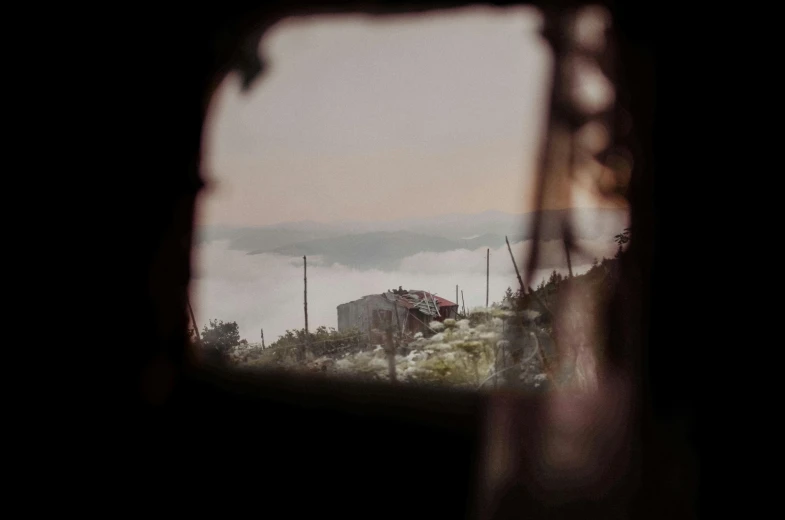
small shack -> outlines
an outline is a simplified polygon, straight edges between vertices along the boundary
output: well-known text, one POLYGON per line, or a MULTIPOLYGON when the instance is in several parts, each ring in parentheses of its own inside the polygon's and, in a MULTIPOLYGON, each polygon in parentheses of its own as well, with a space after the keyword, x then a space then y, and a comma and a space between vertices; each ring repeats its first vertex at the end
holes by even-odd
POLYGON ((369 295, 354 301, 342 304, 337 307, 338 317, 338 332, 344 332, 354 328, 370 335, 374 330, 381 331, 391 326, 405 334, 425 333, 429 330, 428 323, 432 321, 442 321, 449 318, 456 318, 458 313, 458 304, 423 290, 405 290, 400 289, 379 294, 369 295))

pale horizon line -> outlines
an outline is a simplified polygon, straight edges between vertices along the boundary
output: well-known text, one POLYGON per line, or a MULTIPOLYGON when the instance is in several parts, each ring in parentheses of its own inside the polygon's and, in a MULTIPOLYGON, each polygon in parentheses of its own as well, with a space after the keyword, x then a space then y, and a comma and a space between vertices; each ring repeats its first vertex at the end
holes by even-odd
POLYGON ((331 220, 321 220, 307 219, 294 221, 290 220, 280 221, 267 224, 237 224, 215 223, 199 223, 194 227, 214 227, 237 228, 265 228, 276 227, 288 224, 303 224, 310 223, 328 225, 333 225, 357 223, 386 223, 406 220, 427 219, 435 219, 453 216, 479 216, 484 214, 493 213, 502 214, 506 216, 523 216, 541 211, 594 210, 628 211, 628 208, 622 206, 618 207, 604 206, 575 206, 573 207, 547 208, 540 210, 534 210, 517 213, 513 213, 501 210, 491 209, 473 213, 448 213, 424 216, 416 215, 399 218, 389 219, 360 218, 331 220))

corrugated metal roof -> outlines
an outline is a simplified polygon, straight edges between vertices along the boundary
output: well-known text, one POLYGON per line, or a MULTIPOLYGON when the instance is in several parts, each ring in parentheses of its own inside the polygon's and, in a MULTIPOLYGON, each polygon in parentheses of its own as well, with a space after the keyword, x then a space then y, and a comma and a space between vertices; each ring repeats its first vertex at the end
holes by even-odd
POLYGON ((437 295, 433 295, 425 291, 410 291, 410 293, 417 293, 421 295, 426 295, 430 298, 435 299, 440 307, 450 307, 459 305, 437 295))

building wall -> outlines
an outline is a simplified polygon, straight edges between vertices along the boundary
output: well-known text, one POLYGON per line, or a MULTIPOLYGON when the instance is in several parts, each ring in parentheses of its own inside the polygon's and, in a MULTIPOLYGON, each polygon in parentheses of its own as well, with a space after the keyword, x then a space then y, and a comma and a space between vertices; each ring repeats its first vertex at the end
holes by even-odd
MULTIPOLYGON (((390 318, 394 327, 397 327, 397 322, 395 318, 395 304, 380 295, 371 295, 355 301, 342 304, 337 307, 338 317, 338 331, 343 332, 352 328, 356 328, 365 333, 369 332, 372 327, 374 313, 378 311, 391 313, 390 318)), ((398 305, 398 317, 402 326, 405 322, 407 309, 405 307, 398 305)), ((383 322, 380 326, 387 326, 383 322)))
MULTIPOLYGON (((369 333, 374 327, 374 313, 382 312, 382 318, 381 322, 377 319, 376 328, 381 329, 386 328, 386 319, 391 319, 393 326, 397 328, 399 322, 408 332, 413 333, 420 331, 424 332, 428 331, 427 324, 434 318, 424 315, 415 309, 411 310, 412 316, 406 316, 410 312, 402 305, 397 305, 398 320, 395 319, 395 304, 380 295, 370 295, 361 299, 337 306, 338 320, 338 332, 344 332, 352 328, 356 328, 363 333, 369 333)), ((458 306, 440 308, 440 320, 457 317, 458 306)))
POLYGON ((364 332, 367 331, 366 303, 363 299, 342 304, 337 307, 338 317, 338 332, 345 332, 352 328, 357 328, 364 332))

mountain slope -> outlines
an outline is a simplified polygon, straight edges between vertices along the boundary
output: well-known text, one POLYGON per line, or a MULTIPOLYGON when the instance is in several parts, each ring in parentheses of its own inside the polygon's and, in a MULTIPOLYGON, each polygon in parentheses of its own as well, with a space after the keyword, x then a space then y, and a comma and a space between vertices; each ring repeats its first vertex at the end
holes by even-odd
MULTIPOLYGON (((492 210, 477 214, 454 214, 423 218, 410 218, 384 222, 369 221, 325 223, 307 221, 252 228, 236 228, 220 227, 200 228, 197 241, 228 240, 230 249, 244 251, 250 254, 275 253, 289 256, 320 255, 329 263, 335 262, 358 267, 389 268, 396 265, 400 259, 421 252, 440 252, 461 249, 473 250, 484 247, 497 248, 503 246, 506 234, 512 243, 532 238, 535 213, 516 215, 492 210)), ((540 240, 561 239, 563 219, 570 217, 574 225, 575 239, 594 239, 614 236, 627 226, 627 216, 624 210, 582 208, 570 210, 551 210, 542 212, 540 240)))
MULTIPOLYGON (((288 256, 321 256, 324 262, 328 264, 337 263, 356 268, 394 269, 398 267, 401 259, 422 252, 442 252, 460 249, 464 246, 460 242, 440 237, 430 236, 404 231, 399 232, 379 232, 347 235, 331 238, 307 241, 276 248, 272 252, 288 256)), ((248 254, 256 254, 263 251, 255 251, 248 254)))
POLYGON ((197 243, 206 243, 218 240, 229 240, 228 248, 232 250, 263 252, 270 252, 277 248, 296 243, 312 240, 328 238, 342 234, 341 232, 326 228, 312 229, 305 227, 298 229, 293 229, 285 227, 233 228, 217 227, 213 228, 203 228, 197 231, 197 243))

